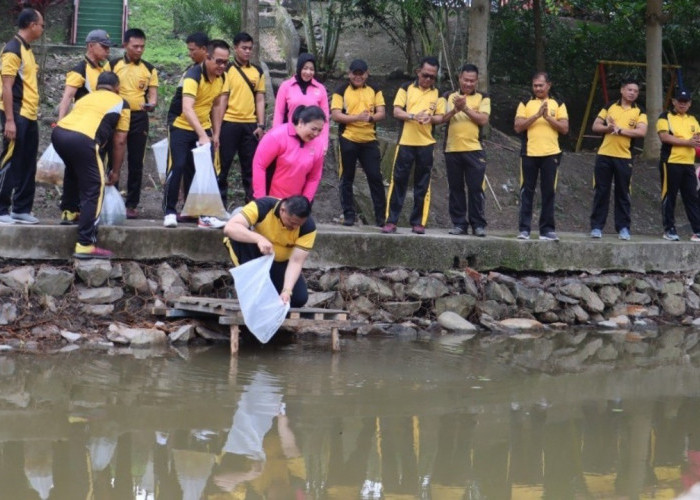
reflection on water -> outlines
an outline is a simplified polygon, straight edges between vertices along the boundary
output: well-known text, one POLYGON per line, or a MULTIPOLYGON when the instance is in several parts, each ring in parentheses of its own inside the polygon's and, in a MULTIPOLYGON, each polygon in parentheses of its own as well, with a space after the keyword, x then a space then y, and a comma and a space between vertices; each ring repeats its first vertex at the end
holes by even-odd
MULTIPOLYGON (((289 346, 242 352, 238 359, 229 358, 227 345, 188 350, 138 351, 138 359, 128 350, 40 355, 4 354, 0 358, 0 498, 5 499, 146 499, 299 499, 406 498, 465 499, 672 498, 700 478, 700 372, 686 334, 670 333, 678 342, 661 335, 645 349, 625 349, 629 337, 617 340, 618 355, 614 363, 581 358, 589 369, 575 373, 533 369, 532 358, 542 351, 542 339, 501 341, 492 343, 441 341, 408 342, 394 339, 346 340, 341 355, 331 355, 324 346, 308 340, 289 346), (669 355, 669 345, 678 346, 675 357, 669 355)), ((571 357, 574 351, 555 344, 541 360, 543 367, 563 366, 552 362, 551 356, 571 357)))

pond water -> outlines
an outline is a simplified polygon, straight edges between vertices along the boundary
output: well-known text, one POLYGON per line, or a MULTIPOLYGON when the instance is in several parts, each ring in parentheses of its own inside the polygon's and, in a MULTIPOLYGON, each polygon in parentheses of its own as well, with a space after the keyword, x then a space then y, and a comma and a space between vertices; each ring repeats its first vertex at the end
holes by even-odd
POLYGON ((156 351, 123 349, 85 350, 47 354, 0 354, 0 499, 109 499, 302 499, 405 498, 464 499, 673 498, 700 477, 700 366, 696 363, 698 336, 693 330, 671 329, 645 337, 629 333, 565 332, 550 337, 485 339, 460 337, 419 340, 345 338, 341 354, 331 355, 326 340, 304 339, 292 344, 243 349, 237 358, 231 358, 226 345, 156 351))

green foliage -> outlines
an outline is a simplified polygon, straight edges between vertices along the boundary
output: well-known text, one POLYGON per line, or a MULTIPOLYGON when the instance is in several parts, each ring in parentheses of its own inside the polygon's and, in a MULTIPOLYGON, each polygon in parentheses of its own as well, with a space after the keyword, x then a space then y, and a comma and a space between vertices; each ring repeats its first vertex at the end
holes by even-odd
MULTIPOLYGON (((645 24, 646 2, 642 0, 587 0, 560 2, 548 0, 543 20, 546 44, 546 66, 559 92, 564 98, 585 95, 588 90, 597 60, 645 62, 645 24)), ((493 46, 491 60, 491 76, 528 84, 535 67, 534 55, 533 12, 514 1, 492 16, 493 46)), ((668 19, 664 27, 665 62, 686 65, 697 59, 700 48, 700 6, 693 0, 681 0, 667 3, 668 19)), ((644 67, 609 68, 608 81, 612 85, 623 76, 633 76, 643 81, 645 76, 644 67)))
POLYGON ((184 35, 199 31, 213 35, 212 28, 221 32, 224 37, 230 40, 240 30, 241 22, 241 11, 240 2, 236 0, 179 0, 173 10, 175 31, 177 34, 184 35))
POLYGON ((129 27, 137 27, 143 29, 147 37, 147 43, 144 58, 150 62, 157 65, 169 64, 181 66, 187 64, 189 60, 185 46, 173 33, 172 16, 172 11, 174 4, 174 0, 137 0, 130 3, 129 27))

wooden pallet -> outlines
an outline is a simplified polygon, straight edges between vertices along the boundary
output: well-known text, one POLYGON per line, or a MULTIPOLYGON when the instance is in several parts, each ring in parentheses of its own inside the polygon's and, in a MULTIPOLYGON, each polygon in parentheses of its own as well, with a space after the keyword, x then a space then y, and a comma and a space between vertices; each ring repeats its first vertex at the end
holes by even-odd
MULTIPOLYGON (((219 324, 228 325, 230 329, 231 339, 231 354, 238 353, 240 327, 245 324, 238 301, 234 299, 222 299, 203 297, 184 296, 175 300, 172 308, 153 308, 152 313, 160 315, 164 315, 169 318, 179 318, 191 316, 204 317, 218 316, 219 324)), ((291 308, 281 327, 316 327, 320 325, 331 329, 331 346, 333 351, 340 351, 339 328, 349 326, 348 319, 348 312, 343 310, 315 308, 291 308)))

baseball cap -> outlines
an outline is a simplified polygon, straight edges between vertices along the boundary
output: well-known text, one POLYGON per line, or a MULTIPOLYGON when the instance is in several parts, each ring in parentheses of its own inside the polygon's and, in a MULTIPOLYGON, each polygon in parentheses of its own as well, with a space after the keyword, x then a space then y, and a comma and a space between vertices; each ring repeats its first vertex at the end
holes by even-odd
POLYGON ((361 71, 364 73, 368 70, 368 68, 367 64, 364 60, 360 59, 354 59, 350 64, 349 68, 350 72, 361 71))
POLYGON ((675 93, 674 94, 674 98, 679 101, 690 101, 691 99, 691 93, 684 89, 676 89, 675 93))
POLYGON ((99 43, 99 44, 107 47, 111 47, 115 45, 110 39, 109 34, 105 30, 101 29, 97 29, 89 32, 86 38, 85 43, 99 43))

